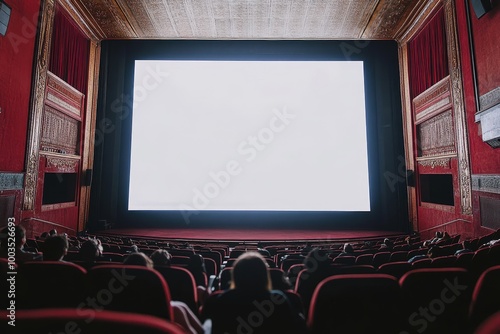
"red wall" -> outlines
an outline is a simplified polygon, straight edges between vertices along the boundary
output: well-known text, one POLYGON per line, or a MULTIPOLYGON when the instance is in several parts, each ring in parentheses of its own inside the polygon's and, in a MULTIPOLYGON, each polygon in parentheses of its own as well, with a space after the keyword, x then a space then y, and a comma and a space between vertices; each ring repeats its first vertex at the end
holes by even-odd
POLYGON ((24 170, 29 108, 34 50, 36 35, 38 14, 40 7, 40 0, 9 0, 8 4, 11 8, 11 14, 6 36, 0 36, 0 106, 1 110, 0 117, 0 171, 7 172, 20 172, 24 170))
MULTIPOLYGON (((476 17, 472 8, 470 8, 475 58, 478 84, 479 88, 479 95, 483 95, 491 90, 500 86, 500 41, 497 34, 500 30, 500 4, 497 0, 496 8, 479 19, 476 17)), ((460 47, 462 66, 462 70, 464 85, 465 105, 467 117, 472 174, 500 174, 500 149, 494 149, 482 141, 478 122, 475 124, 475 113, 477 112, 475 100, 471 63, 471 54, 468 47, 460 47)), ((456 3, 459 39, 461 46, 468 46, 469 42, 467 26, 465 1, 457 1, 456 3)))

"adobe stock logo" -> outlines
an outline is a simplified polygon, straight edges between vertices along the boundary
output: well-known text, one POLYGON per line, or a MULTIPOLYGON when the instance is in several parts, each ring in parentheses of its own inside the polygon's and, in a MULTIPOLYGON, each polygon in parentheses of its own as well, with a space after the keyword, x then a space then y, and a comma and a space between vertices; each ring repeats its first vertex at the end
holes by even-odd
POLYGON ((210 180, 200 187, 195 187, 192 191, 192 199, 190 204, 184 203, 178 206, 186 225, 190 223, 190 216, 198 214, 200 210, 207 208, 212 201, 220 195, 223 190, 230 186, 231 180, 235 177, 241 174, 244 170, 244 165, 252 162, 258 157, 259 153, 265 150, 275 139, 279 133, 283 132, 290 123, 296 118, 295 114, 289 112, 286 106, 280 110, 276 108, 272 110, 272 116, 266 126, 262 128, 255 134, 249 136, 237 145, 237 152, 239 156, 243 158, 244 163, 236 159, 231 160, 224 164, 225 169, 217 171, 210 171, 208 174, 210 180))

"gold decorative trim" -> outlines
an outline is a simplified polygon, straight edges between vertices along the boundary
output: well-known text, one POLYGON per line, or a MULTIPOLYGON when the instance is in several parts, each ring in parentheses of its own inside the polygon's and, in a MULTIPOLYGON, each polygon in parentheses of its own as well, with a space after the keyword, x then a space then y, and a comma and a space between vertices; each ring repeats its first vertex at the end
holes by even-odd
POLYGON ((455 8, 455 0, 445 0, 445 14, 446 30, 450 76, 452 100, 453 100, 457 150, 458 160, 458 175, 460 192, 461 210, 462 214, 467 215, 472 215, 471 173, 470 169, 467 128, 462 81, 462 76, 458 44, 455 8))
POLYGON ((69 114, 74 117, 76 116, 80 121, 83 107, 82 106, 84 99, 84 95, 80 92, 49 71, 47 73, 47 87, 46 102, 50 102, 51 106, 59 110, 69 114))
POLYGON ((401 44, 405 44, 415 36, 424 23, 441 3, 441 0, 428 0, 425 6, 421 11, 416 17, 411 24, 408 24, 406 29, 400 34, 396 34, 395 39, 401 44))
POLYGON ((78 168, 79 160, 66 159, 64 158, 47 157, 46 163, 46 167, 49 168, 55 168, 60 172, 66 173, 77 172, 78 168))
POLYGON ((422 108, 426 104, 434 99, 439 97, 449 92, 450 88, 449 85, 449 81, 450 77, 446 75, 446 77, 442 79, 431 87, 426 90, 416 97, 415 97, 413 101, 416 109, 418 110, 422 108))
POLYGON ((81 5, 73 0, 57 0, 59 5, 66 10, 67 13, 71 16, 73 20, 80 28, 84 32, 86 36, 94 42, 104 39, 106 36, 104 32, 95 21, 87 11, 83 9, 81 5))
POLYGON ((438 167, 446 168, 450 168, 451 160, 450 158, 444 158, 440 159, 434 159, 418 160, 418 164, 425 167, 429 167, 433 168, 438 167))
POLYGON ((449 75, 413 99, 413 101, 416 124, 420 123, 438 114, 451 106, 450 88, 449 75))
POLYGON ((40 29, 37 38, 37 50, 35 67, 33 76, 34 78, 30 108, 30 123, 27 152, 27 159, 24 197, 23 206, 23 210, 34 210, 36 194, 36 188, 38 173, 38 162, 41 131, 41 127, 47 78, 47 72, 48 62, 50 58, 50 49, 55 11, 54 0, 43 0, 42 15, 40 25, 40 29))
POLYGON ((23 208, 25 210, 29 210, 34 208, 35 199, 36 191, 36 186, 38 171, 38 159, 36 155, 32 154, 29 158, 27 164, 25 179, 24 203, 23 208))

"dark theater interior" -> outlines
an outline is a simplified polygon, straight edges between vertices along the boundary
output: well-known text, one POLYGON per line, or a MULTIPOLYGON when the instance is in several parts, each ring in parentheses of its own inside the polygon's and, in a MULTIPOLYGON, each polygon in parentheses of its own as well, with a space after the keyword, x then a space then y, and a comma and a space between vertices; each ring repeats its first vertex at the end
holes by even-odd
POLYGON ((0 253, 1 327, 3 333, 304 334, 368 333, 393 334, 500 334, 500 0, 0 0, 0 253))

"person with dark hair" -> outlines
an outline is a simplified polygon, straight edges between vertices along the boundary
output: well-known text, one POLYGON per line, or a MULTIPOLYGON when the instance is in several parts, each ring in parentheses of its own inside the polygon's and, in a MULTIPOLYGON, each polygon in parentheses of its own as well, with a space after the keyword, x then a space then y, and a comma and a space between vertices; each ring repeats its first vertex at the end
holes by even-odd
POLYGON ((54 236, 58 234, 56 229, 52 229, 48 232, 49 236, 54 236))
POLYGON ((200 286, 206 287, 207 284, 206 279, 206 270, 203 257, 199 254, 193 254, 189 256, 190 260, 189 261, 186 269, 190 271, 194 277, 197 285, 200 286))
POLYGON ((299 334, 307 332, 304 319, 296 312, 283 292, 272 289, 267 262, 258 252, 246 252, 237 259, 232 269, 232 275, 231 288, 225 292, 211 296, 206 302, 202 309, 202 320, 210 320, 212 324, 211 333, 215 334, 230 333, 248 333, 259 334, 282 333, 299 334), (260 315, 257 325, 254 319, 256 314, 260 315))
POLYGON ((15 262, 19 264, 24 262, 36 260, 40 260, 43 258, 41 254, 30 252, 24 250, 24 246, 26 242, 26 232, 25 228, 20 225, 16 225, 13 232, 6 227, 2 232, 2 236, 5 234, 6 239, 2 241, 0 253, 0 257, 4 258, 8 258, 9 252, 9 242, 7 242, 8 238, 15 237, 15 262))
POLYGON ((79 252, 80 259, 90 264, 94 263, 101 258, 103 249, 101 244, 99 240, 94 238, 90 238, 81 244, 81 246, 79 252))
POLYGON ((352 245, 353 244, 347 243, 346 242, 343 246, 343 252, 338 255, 341 256, 353 256, 354 254, 354 249, 352 245))
POLYGON ((44 260, 49 261, 62 261, 64 257, 67 253, 69 246, 67 238, 65 235, 55 235, 47 238, 44 243, 43 252, 43 256, 44 260))
POLYGON ((390 240, 391 239, 385 238, 380 246, 379 250, 384 250, 391 251, 394 245, 392 241, 390 240))
POLYGON ((257 252, 264 256, 265 257, 269 257, 271 256, 269 251, 266 249, 264 247, 262 243, 263 242, 258 242, 257 247, 257 252))
POLYGON ((149 268, 153 268, 153 261, 145 254, 141 252, 136 252, 138 253, 132 253, 126 257, 123 261, 123 264, 145 266, 149 268))
POLYGON ((156 266, 160 265, 161 266, 170 266, 171 262, 172 256, 167 250, 163 249, 157 249, 152 253, 150 257, 154 264, 156 266))

